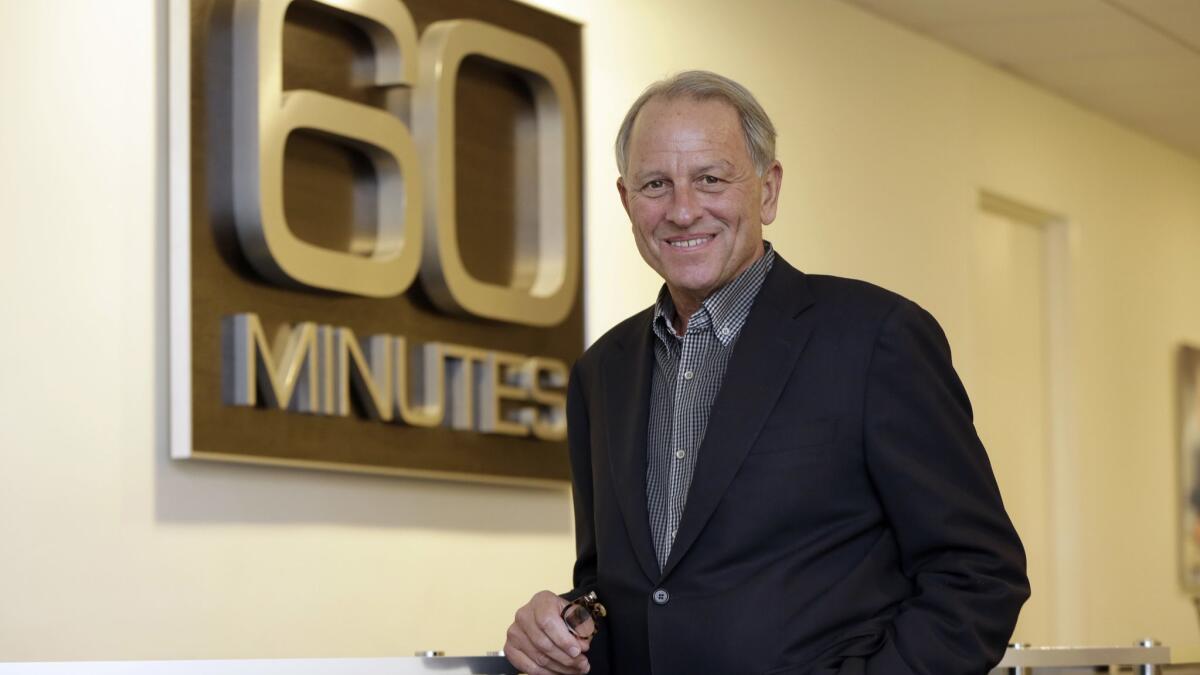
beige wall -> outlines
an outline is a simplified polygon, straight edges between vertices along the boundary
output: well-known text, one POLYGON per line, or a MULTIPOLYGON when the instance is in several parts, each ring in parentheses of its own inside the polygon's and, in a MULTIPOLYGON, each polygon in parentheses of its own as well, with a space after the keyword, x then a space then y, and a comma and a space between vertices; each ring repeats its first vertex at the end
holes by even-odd
MULTIPOLYGON (((478 653, 498 646, 512 608, 537 587, 565 585, 571 557, 570 510, 566 491, 499 488, 258 468, 170 463, 165 457, 164 243, 155 3, 0 3, 0 79, 7 88, 0 137, 1 305, 8 316, 0 340, 0 659, 382 655, 431 648, 478 653)), ((778 123, 785 178, 780 218, 767 233, 784 255, 806 270, 863 277, 914 297, 942 319, 969 387, 989 376, 988 364, 971 359, 979 337, 969 303, 974 223, 981 189, 1065 216, 1068 235, 1060 269, 1068 295, 1054 324, 1070 328, 1058 381, 1063 424, 1040 471, 1054 491, 1044 499, 1053 557, 1038 549, 1050 581, 1033 642, 1126 643, 1147 634, 1177 645, 1197 642, 1195 617, 1175 578, 1172 353, 1181 339, 1199 343, 1200 162, 849 6, 828 0, 729 3, 543 0, 537 3, 585 21, 588 339, 650 302, 659 282, 637 259, 614 189, 610 142, 624 107, 649 79, 686 67, 712 68, 739 78, 757 92, 778 123)), ((991 448, 1007 494, 1017 495, 1004 447, 991 448)))
POLYGON ((568 490, 522 489, 170 461, 166 447, 165 219, 156 130, 159 102, 154 1, 23 3, 0 0, 0 79, 6 89, 0 136, 0 218, 5 236, 0 251, 0 304, 5 314, 0 345, 0 660, 407 655, 421 648, 480 654, 500 647, 511 611, 539 587, 567 588, 573 551, 568 490))

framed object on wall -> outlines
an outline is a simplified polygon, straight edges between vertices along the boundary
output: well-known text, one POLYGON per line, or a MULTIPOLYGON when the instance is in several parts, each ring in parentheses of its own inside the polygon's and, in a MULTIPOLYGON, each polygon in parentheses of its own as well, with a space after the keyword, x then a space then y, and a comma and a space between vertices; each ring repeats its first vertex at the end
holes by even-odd
POLYGON ((169 4, 171 457, 507 483, 561 485, 569 478, 565 422, 567 370, 583 349, 581 198, 581 26, 512 0, 189 0, 169 4))
POLYGON ((1178 353, 1178 400, 1179 404, 1178 431, 1179 473, 1180 478, 1179 509, 1180 566, 1181 580, 1185 588, 1195 594, 1200 594, 1200 348, 1183 344, 1178 353))

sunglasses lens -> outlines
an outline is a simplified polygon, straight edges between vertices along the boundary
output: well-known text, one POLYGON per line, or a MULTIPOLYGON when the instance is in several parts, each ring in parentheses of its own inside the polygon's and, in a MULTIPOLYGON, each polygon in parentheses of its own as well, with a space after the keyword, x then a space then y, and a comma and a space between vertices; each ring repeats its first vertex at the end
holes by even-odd
POLYGON ((596 633, 596 623, 594 618, 587 608, 577 603, 572 603, 564 610, 563 619, 571 630, 579 637, 583 639, 589 639, 596 633))

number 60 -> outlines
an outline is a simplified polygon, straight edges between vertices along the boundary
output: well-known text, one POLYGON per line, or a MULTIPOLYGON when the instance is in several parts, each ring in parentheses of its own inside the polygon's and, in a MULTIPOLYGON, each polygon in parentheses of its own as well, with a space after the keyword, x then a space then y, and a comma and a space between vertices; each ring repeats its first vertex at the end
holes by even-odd
POLYGON ((293 0, 236 0, 234 17, 233 148, 235 222, 242 248, 254 270, 272 282, 380 298, 392 297, 406 292, 418 275, 434 303, 443 311, 535 326, 560 324, 571 311, 579 281, 580 224, 577 110, 570 78, 561 57, 540 41, 473 20, 442 21, 429 25, 420 40, 409 10, 398 0, 308 0, 360 27, 369 36, 374 54, 374 85, 384 87, 412 87, 412 132, 396 114, 311 90, 282 90, 282 41, 285 12, 293 0), (472 53, 512 66, 533 93, 538 139, 537 222, 518 222, 517 256, 538 261, 532 278, 506 286, 479 281, 467 271, 458 250, 455 205, 455 85, 460 64, 472 53), (376 214, 378 226, 371 254, 363 256, 313 245, 297 237, 286 223, 283 192, 284 151, 289 134, 306 128, 367 155, 378 179, 376 214))

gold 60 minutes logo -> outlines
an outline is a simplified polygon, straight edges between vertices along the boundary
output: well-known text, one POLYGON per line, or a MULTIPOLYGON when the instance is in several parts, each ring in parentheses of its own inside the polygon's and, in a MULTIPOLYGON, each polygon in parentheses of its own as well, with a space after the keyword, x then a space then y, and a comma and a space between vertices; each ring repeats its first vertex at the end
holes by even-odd
POLYGON ((257 273, 273 283, 379 298, 403 294, 417 278, 437 307, 445 312, 531 326, 553 326, 563 321, 572 309, 579 283, 580 218, 577 110, 567 68, 555 51, 534 39, 474 20, 445 20, 429 25, 420 38, 409 10, 397 0, 306 0, 358 26, 369 37, 373 52, 372 84, 388 91, 386 111, 311 90, 283 90, 282 38, 285 13, 294 0, 237 0, 234 11, 234 199, 236 230, 244 254, 257 273), (466 269, 458 248, 455 206, 455 87, 459 65, 469 55, 479 55, 510 66, 533 93, 538 142, 537 201, 521 211, 537 216, 517 224, 516 263, 534 272, 502 285, 480 281, 466 269), (374 167, 377 183, 370 248, 366 255, 324 248, 302 240, 289 228, 285 214, 283 180, 285 148, 289 134, 306 129, 364 154, 374 167))

